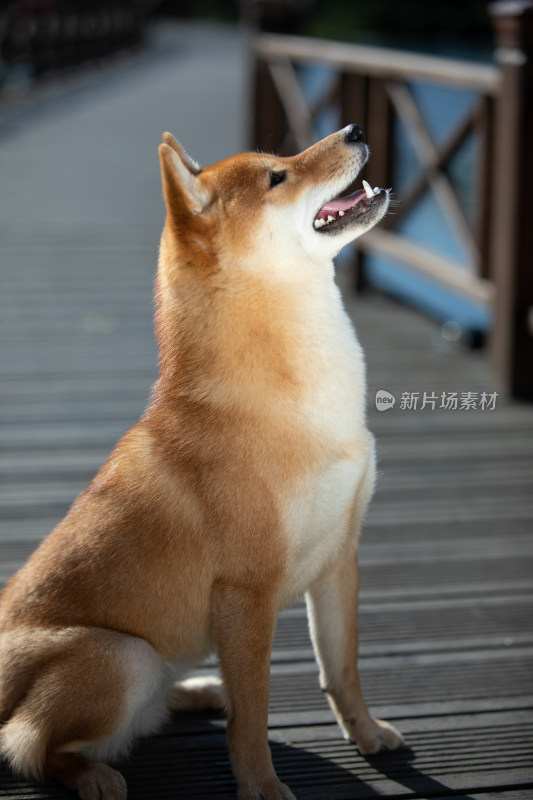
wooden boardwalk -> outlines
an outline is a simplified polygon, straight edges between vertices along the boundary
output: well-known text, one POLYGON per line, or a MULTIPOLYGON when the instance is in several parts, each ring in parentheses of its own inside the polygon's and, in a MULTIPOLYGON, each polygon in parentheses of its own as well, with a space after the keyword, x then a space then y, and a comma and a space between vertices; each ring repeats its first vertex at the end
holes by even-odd
MULTIPOLYGON (((394 722, 405 733, 408 749, 367 759, 342 738, 319 687, 302 603, 281 614, 272 659, 270 736, 277 772, 300 800, 388 797, 523 800, 533 797, 533 407, 510 404, 498 396, 493 411, 439 409, 442 393, 497 392, 484 356, 447 345, 432 322, 375 294, 356 299, 347 292, 347 302, 368 357, 370 427, 377 436, 381 478, 365 526, 362 548, 361 673, 365 694, 373 712, 394 722), (402 409, 400 396, 417 392, 437 395, 436 408, 402 409), (375 409, 374 396, 380 388, 395 394, 396 406, 385 413, 375 409)), ((101 464, 119 436, 141 413, 156 373, 156 353, 152 335, 151 291, 162 212, 155 149, 160 131, 168 127, 182 135, 177 111, 170 120, 160 111, 168 101, 169 70, 189 137, 195 103, 186 80, 202 32, 194 27, 181 37, 176 53, 167 47, 139 70, 119 64, 78 95, 52 99, 34 116, 0 114, 1 229, 0 366, 0 578, 5 581, 55 524, 101 464), (131 133, 140 108, 151 117, 131 133)), ((226 751, 222 715, 174 718, 159 735, 141 742, 123 768, 133 800, 234 798, 235 788, 226 751)), ((218 143, 201 134, 194 155, 206 161, 240 148, 241 109, 235 95, 222 95, 231 83, 198 63, 205 72, 206 105, 234 104, 221 121, 218 143)), ((74 796, 56 784, 31 785, 0 769, 0 797, 57 800, 74 796)), ((226 30, 205 53, 224 59, 230 75, 238 76, 240 39, 226 30)))

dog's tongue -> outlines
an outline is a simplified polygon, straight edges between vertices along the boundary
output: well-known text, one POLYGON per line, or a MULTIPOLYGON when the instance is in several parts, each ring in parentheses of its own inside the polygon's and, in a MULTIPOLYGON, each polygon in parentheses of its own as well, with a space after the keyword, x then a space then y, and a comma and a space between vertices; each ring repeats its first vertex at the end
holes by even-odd
POLYGON ((355 206, 362 199, 367 196, 364 189, 361 189, 343 197, 336 198, 330 201, 322 208, 317 216, 317 219, 327 219, 328 215, 337 215, 339 211, 345 211, 355 206))

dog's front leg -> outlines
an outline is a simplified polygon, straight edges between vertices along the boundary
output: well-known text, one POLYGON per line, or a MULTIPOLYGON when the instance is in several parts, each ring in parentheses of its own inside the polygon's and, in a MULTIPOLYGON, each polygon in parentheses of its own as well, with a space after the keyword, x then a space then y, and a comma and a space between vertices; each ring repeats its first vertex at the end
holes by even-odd
POLYGON ((362 754, 373 754, 382 749, 395 749, 403 743, 400 733, 388 723, 371 717, 362 696, 357 665, 358 655, 358 630, 357 626, 359 573, 356 554, 343 554, 337 561, 329 566, 311 586, 306 596, 311 636, 320 669, 320 682, 346 738, 356 743, 362 754))
POLYGON ((273 767, 268 739, 268 713, 270 658, 276 619, 276 610, 272 589, 254 590, 226 585, 217 589, 214 609, 215 631, 220 666, 226 689, 228 708, 227 737, 232 767, 237 780, 239 800, 295 800, 294 796, 287 787, 278 780, 273 767))

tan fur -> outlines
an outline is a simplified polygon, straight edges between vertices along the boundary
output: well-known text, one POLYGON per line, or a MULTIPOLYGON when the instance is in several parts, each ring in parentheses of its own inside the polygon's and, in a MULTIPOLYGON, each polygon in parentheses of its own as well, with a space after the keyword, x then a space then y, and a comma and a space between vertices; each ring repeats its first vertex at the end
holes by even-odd
POLYGON ((164 715, 165 698, 174 710, 227 705, 230 755, 241 798, 292 798, 274 774, 267 739, 269 660, 277 612, 307 590, 311 627, 323 682, 343 730, 365 753, 400 745, 401 737, 391 726, 370 718, 361 695, 357 673, 357 544, 361 519, 371 495, 375 475, 373 441, 365 426, 365 377, 361 351, 333 284, 331 255, 385 214, 388 196, 376 199, 375 211, 340 234, 320 234, 313 229, 314 214, 354 179, 368 156, 365 145, 349 143, 343 130, 291 159, 248 153, 201 170, 170 134, 164 134, 160 153, 167 218, 162 237, 156 291, 160 376, 145 415, 120 441, 112 455, 67 515, 5 588, 0 605, 0 747, 16 772, 38 779, 47 771, 84 797, 123 800, 126 790, 122 777, 96 759, 111 759, 126 751, 134 738, 154 730, 164 715), (172 681, 175 664, 183 671, 215 649, 219 656, 225 686, 172 681), (270 173, 284 169, 287 180, 271 189, 270 173))

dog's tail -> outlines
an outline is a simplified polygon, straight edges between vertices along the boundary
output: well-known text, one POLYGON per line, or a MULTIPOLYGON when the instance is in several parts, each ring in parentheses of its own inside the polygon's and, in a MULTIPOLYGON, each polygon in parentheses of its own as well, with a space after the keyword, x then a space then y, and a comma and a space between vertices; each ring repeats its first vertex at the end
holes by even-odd
MULTIPOLYGON (((44 638, 37 632, 31 637, 18 631, 10 631, 0 635, 0 724, 0 758, 8 762, 14 772, 29 779, 39 780, 43 777, 47 746, 47 733, 37 719, 31 720, 27 707, 35 675, 35 651, 38 651, 37 640, 44 638)), ((55 648, 45 648, 44 660, 51 655, 49 651, 55 648)))
POLYGON ((42 781, 45 771, 45 764, 47 749, 47 738, 42 728, 24 719, 24 714, 16 713, 0 730, 0 757, 7 761, 14 773, 29 780, 42 781))

